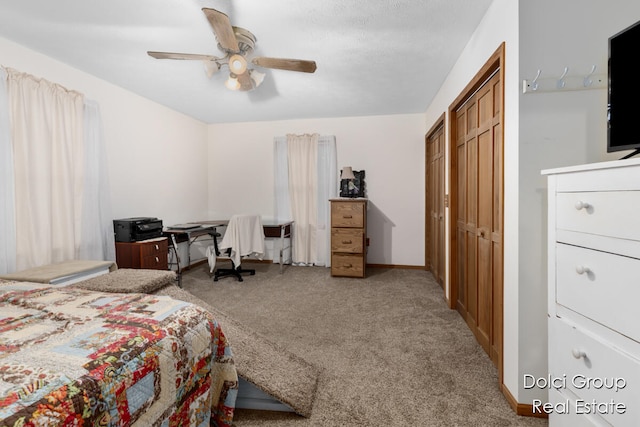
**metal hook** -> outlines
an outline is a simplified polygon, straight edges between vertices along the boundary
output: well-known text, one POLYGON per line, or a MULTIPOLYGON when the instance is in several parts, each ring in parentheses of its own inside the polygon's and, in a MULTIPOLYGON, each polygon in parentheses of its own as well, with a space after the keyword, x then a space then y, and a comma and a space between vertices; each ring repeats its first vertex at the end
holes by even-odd
POLYGON ((531 89, 534 91, 538 89, 538 78, 540 77, 541 73, 541 69, 538 69, 537 72, 536 76, 531 83, 531 89))
POLYGON ((592 85, 593 83, 593 79, 592 81, 591 77, 594 73, 596 69, 596 65, 592 65, 592 67, 590 72, 588 75, 584 77, 583 81, 583 85, 584 87, 588 87, 592 85))
POLYGON ((560 76, 557 82, 557 88, 560 89, 565 87, 565 83, 566 83, 564 79, 568 72, 569 68, 565 66, 563 74, 560 76))

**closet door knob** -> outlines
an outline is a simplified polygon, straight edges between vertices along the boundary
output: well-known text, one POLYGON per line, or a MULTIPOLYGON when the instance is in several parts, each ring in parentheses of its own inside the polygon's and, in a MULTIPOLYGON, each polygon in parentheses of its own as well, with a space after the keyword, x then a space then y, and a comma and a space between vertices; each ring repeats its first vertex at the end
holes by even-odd
POLYGON ((588 209, 591 205, 587 202, 581 201, 579 201, 575 203, 575 207, 577 210, 588 209))
POLYGON ((591 270, 587 267, 580 265, 576 267, 576 272, 581 275, 583 274, 587 274, 591 273, 591 270))
POLYGON ((572 354, 574 358, 579 359, 583 358, 587 358, 587 357, 586 353, 582 350, 580 350, 575 348, 572 350, 572 354))

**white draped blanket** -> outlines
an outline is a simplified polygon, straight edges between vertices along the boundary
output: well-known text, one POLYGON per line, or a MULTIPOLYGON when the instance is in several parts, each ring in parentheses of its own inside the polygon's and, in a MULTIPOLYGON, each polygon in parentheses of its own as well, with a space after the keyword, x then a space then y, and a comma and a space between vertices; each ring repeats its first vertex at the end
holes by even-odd
MULTIPOLYGON (((218 247, 221 254, 225 253, 226 249, 231 249, 230 258, 233 262, 236 268, 240 266, 242 257, 253 255, 262 260, 264 253, 264 231, 260 215, 246 214, 239 214, 231 217, 228 224, 223 238, 218 247)), ((207 248, 207 256, 211 272, 215 269, 216 257, 212 247, 207 248)))

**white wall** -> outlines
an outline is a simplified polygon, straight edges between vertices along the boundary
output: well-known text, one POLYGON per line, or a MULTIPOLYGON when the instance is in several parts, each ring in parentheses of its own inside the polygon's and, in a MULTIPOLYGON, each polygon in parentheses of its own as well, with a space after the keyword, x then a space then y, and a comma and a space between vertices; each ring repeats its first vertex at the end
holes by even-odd
POLYGON ((336 136, 338 167, 352 166, 354 170, 365 170, 367 195, 369 199, 368 222, 369 249, 367 263, 424 266, 424 235, 425 177, 424 136, 426 131, 422 114, 385 116, 221 124, 209 125, 209 218, 227 218, 235 212, 254 212, 269 218, 274 216, 273 138, 288 134, 316 133, 336 136))
POLYGON ((206 215, 207 197, 207 126, 202 123, 85 73, 0 37, 0 65, 37 76, 83 93, 88 98, 98 102, 101 109, 106 141, 111 192, 113 218, 140 216, 153 216, 162 219, 166 225, 198 219, 206 215))

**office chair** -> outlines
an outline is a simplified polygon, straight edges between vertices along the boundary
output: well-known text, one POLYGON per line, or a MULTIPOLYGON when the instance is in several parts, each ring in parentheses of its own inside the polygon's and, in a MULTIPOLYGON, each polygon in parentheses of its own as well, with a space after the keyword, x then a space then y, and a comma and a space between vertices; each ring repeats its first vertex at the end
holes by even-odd
MULTIPOLYGON (((215 258, 226 259, 231 260, 231 268, 215 268, 213 281, 218 281, 219 278, 227 276, 235 276, 241 283, 243 280, 242 274, 246 274, 255 275, 255 269, 243 269, 241 265, 241 259, 246 256, 255 255, 260 259, 264 253, 264 231, 260 215, 241 214, 243 215, 234 215, 230 219, 221 242, 218 244, 216 239, 214 239, 214 248, 215 258)), ((209 264, 213 271, 212 257, 209 257, 209 264)), ((214 258, 213 263, 218 263, 214 258)), ((208 252, 212 255, 210 249, 208 252)))

